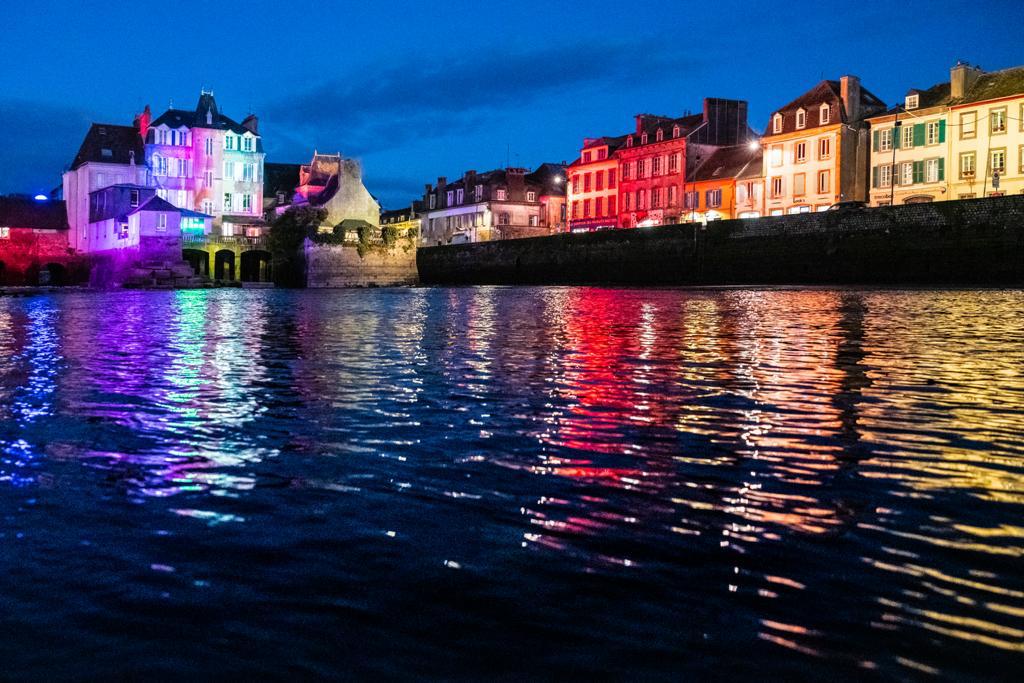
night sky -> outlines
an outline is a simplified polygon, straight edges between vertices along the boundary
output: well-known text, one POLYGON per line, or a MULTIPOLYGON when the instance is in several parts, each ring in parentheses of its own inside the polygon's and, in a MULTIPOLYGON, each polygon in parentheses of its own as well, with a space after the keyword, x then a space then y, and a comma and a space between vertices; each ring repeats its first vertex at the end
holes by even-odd
POLYGON ((158 116, 172 99, 175 107, 194 108, 201 87, 213 89, 223 112, 239 121, 251 110, 259 116, 268 161, 304 162, 315 148, 362 159, 367 187, 389 208, 403 206, 438 176, 512 165, 533 167, 544 161, 572 160, 583 137, 626 133, 636 112, 676 115, 700 109, 703 96, 748 99, 754 128, 763 131, 770 110, 795 98, 819 80, 852 73, 885 102, 898 102, 909 87, 926 87, 948 79, 948 69, 958 58, 994 70, 1024 63, 1019 30, 1020 0, 776 3, 649 1, 643 2, 310 2, 295 10, 290 3, 261 0, 137 3, 42 0, 4 4, 0 41, 0 193, 50 191, 72 159, 91 121, 130 124, 134 113, 148 102, 158 116))

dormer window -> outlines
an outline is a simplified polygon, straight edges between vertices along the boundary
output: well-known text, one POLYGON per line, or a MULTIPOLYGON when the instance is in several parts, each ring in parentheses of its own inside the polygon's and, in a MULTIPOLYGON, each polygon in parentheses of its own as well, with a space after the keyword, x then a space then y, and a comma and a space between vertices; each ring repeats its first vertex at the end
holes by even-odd
POLYGON ((502 188, 496 190, 496 201, 505 201, 507 197, 507 193, 506 189, 502 188))
POLYGON ((536 192, 534 191, 531 191, 527 192, 527 201, 530 202, 535 202, 536 200, 536 192))
POLYGON ((626 140, 626 147, 632 147, 633 145, 633 138, 632 136, 628 136, 626 140))
POLYGON ((641 137, 641 144, 645 146, 648 142, 648 133, 644 132, 641 137))
POLYGON ((102 148, 101 151, 101 156, 104 158, 112 158, 113 154, 112 149, 108 148, 102 148))
POLYGON ((660 142, 664 139, 664 135, 663 130, 659 128, 656 133, 656 141, 660 142))
POLYGON ((780 113, 776 113, 773 117, 772 127, 773 133, 781 133, 783 128, 783 118, 780 113))
POLYGON ((674 139, 680 137, 681 130, 679 126, 675 125, 673 128, 672 136, 674 139))
POLYGON ((206 124, 208 125, 212 125, 213 121, 212 112, 211 110, 207 110, 206 115, 206 124))
POLYGON ((916 94, 907 95, 905 99, 905 109, 910 110, 917 109, 919 106, 919 95, 915 93, 916 94))
POLYGON ((828 124, 830 121, 830 112, 831 110, 829 104, 822 104, 819 111, 819 121, 820 125, 828 124))
POLYGON ((806 126, 806 111, 802 108, 797 111, 796 116, 796 129, 804 129, 806 126))

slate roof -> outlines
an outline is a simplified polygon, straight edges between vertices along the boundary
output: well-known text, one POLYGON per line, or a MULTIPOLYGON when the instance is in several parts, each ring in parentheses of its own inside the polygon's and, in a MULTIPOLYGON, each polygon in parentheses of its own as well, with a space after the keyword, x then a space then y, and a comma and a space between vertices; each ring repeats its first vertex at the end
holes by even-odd
POLYGON ((566 168, 563 164, 547 163, 543 163, 534 171, 526 175, 526 182, 538 185, 542 188, 542 193, 546 195, 564 196, 566 193, 566 168))
POLYGON ((250 131, 237 122, 220 113, 212 94, 202 93, 195 110, 169 109, 151 122, 150 128, 165 125, 174 129, 182 127, 226 130, 240 135, 250 131), (210 123, 207 123, 207 113, 210 113, 210 123))
POLYGON ((420 200, 414 200, 409 207, 400 209, 386 210, 381 212, 380 224, 385 224, 412 220, 422 215, 424 211, 424 203, 420 200))
POLYGON ((763 151, 759 144, 754 150, 747 144, 718 148, 694 171, 693 181, 704 181, 731 178, 740 178, 759 177, 761 173, 762 157, 763 151))
POLYGON ((263 181, 265 198, 273 198, 281 191, 289 200, 299 184, 299 171, 303 164, 281 163, 273 163, 265 162, 264 167, 264 174, 263 181))
MULTIPOLYGON (((773 111, 769 117, 765 135, 778 135, 796 131, 796 112, 802 108, 806 113, 806 124, 804 129, 812 129, 821 125, 827 125, 839 122, 851 123, 847 118, 841 95, 841 82, 836 80, 823 80, 806 92, 780 109, 773 111), (783 127, 780 133, 773 133, 772 121, 776 113, 783 114, 783 127), (820 109, 822 104, 829 104, 829 124, 822 124, 820 118, 820 109)), ((877 115, 886 109, 884 102, 861 85, 861 105, 862 119, 877 115)))
POLYGON ((133 152, 135 161, 139 165, 144 163, 144 147, 142 138, 135 126, 129 126, 93 123, 70 167, 73 170, 88 162, 97 162, 117 164, 129 164, 133 152))
POLYGON ((656 135, 659 128, 664 131, 664 141, 671 140, 674 127, 679 124, 680 130, 680 138, 684 137, 704 123, 704 113, 699 113, 676 118, 646 114, 639 115, 641 119, 638 126, 638 133, 623 135, 623 145, 625 146, 629 138, 634 138, 632 147, 641 146, 642 134, 646 132, 648 136, 648 144, 654 144, 658 141, 656 135))
POLYGON ((950 103, 956 105, 983 101, 1024 94, 1024 66, 1019 66, 998 71, 982 73, 968 91, 964 97, 955 100, 950 103))
POLYGON ((139 206, 129 211, 127 215, 130 215, 141 212, 161 211, 178 213, 182 216, 187 217, 212 218, 212 216, 183 208, 177 207, 161 197, 154 195, 139 206))
POLYGON ((0 196, 0 226, 15 228, 68 230, 65 202, 60 200, 37 201, 30 197, 15 195, 9 196, 0 196))

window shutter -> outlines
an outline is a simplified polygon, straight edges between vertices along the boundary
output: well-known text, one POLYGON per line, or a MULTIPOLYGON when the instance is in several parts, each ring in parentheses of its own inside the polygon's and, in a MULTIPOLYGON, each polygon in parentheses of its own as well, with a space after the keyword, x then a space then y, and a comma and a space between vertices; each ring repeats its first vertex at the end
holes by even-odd
POLYGON ((946 128, 946 121, 943 119, 939 121, 939 128, 938 139, 939 143, 945 142, 946 128))
MULTIPOLYGON (((878 180, 879 170, 877 166, 872 168, 872 188, 879 188, 878 180)), ((876 134, 877 136, 877 131, 876 134)))
MULTIPOLYGON (((938 181, 944 181, 944 157, 939 157, 938 160, 938 181)), ((939 130, 944 130, 944 125, 942 129, 939 130)))
POLYGON ((914 124, 913 129, 913 140, 914 146, 921 146, 925 144, 925 128, 924 124, 914 124))
POLYGON ((914 161, 913 164, 913 183, 920 183, 924 181, 924 161, 914 161))
POLYGON ((878 153, 879 149, 879 143, 880 131, 876 130, 873 133, 873 151, 878 153))

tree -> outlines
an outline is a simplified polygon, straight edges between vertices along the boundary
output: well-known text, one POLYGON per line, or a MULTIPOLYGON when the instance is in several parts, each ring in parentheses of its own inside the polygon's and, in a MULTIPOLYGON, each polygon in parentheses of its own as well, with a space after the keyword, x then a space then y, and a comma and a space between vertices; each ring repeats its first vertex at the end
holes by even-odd
POLYGON ((291 207, 278 217, 271 225, 267 241, 268 248, 272 255, 275 285, 289 287, 301 287, 305 285, 305 263, 303 244, 307 237, 312 237, 326 218, 328 211, 308 206, 291 207))

